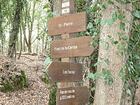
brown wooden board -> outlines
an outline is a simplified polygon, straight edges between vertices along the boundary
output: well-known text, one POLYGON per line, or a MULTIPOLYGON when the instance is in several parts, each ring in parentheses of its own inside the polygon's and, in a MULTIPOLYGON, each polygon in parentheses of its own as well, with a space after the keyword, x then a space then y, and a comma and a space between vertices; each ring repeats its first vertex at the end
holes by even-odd
POLYGON ((57 98, 56 105, 86 105, 88 102, 89 96, 89 92, 87 87, 69 87, 71 88, 66 88, 58 89, 57 92, 57 98))
POLYGON ((84 37, 74 38, 68 39, 64 40, 66 39, 54 41, 51 43, 51 54, 52 58, 58 58, 73 57, 86 56, 90 56, 92 53, 94 49, 93 48, 90 44, 92 42, 92 38, 89 36, 82 36, 84 37))
POLYGON ((81 81, 83 78, 82 65, 80 64, 75 63, 63 62, 51 62, 53 63, 49 66, 48 71, 48 73, 53 82, 70 82, 81 81))
POLYGON ((63 16, 55 17, 49 20, 48 23, 48 35, 54 35, 67 34, 77 32, 86 31, 86 14, 85 12, 81 12, 81 13, 72 14, 68 14, 63 16))

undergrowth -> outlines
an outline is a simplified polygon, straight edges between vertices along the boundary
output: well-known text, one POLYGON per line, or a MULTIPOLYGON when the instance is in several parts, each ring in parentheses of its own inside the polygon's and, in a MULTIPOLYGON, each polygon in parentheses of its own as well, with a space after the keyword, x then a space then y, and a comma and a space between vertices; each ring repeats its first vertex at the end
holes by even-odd
POLYGON ((3 79, 1 84, 0 91, 5 92, 10 92, 20 90, 25 88, 28 87, 28 83, 27 78, 24 71, 21 71, 21 75, 17 75, 12 77, 9 79, 4 79, 6 80, 3 79))

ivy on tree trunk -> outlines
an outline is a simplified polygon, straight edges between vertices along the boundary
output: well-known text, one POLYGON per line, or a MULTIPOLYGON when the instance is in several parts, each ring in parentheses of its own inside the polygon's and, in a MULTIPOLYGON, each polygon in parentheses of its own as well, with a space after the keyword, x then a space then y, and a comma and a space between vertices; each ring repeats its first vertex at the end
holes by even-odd
POLYGON ((23 4, 22 0, 16 0, 16 5, 14 17, 12 24, 12 28, 10 34, 9 44, 8 53, 8 57, 12 58, 15 57, 16 57, 16 43, 18 36, 20 25, 21 14, 22 12, 23 4))

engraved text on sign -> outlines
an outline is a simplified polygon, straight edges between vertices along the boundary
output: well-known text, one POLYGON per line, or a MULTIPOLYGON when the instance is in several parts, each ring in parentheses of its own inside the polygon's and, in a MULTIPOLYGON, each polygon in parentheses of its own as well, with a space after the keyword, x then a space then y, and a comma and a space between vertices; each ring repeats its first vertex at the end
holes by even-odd
POLYGON ((88 103, 89 93, 88 88, 86 87, 69 87, 71 88, 66 88, 58 89, 57 94, 58 98, 57 96, 57 105, 86 105, 88 103))
POLYGON ((69 14, 64 16, 56 17, 49 20, 48 25, 48 34, 51 35, 58 35, 62 34, 71 33, 77 32, 86 31, 86 13, 84 12, 80 13, 74 14, 69 14))
POLYGON ((69 39, 65 40, 61 40, 53 41, 51 44, 51 54, 52 58, 56 58, 71 57, 76 57, 83 56, 87 56, 91 55, 93 51, 93 47, 90 45, 92 40, 92 37, 88 36, 84 36, 82 37, 69 39))
POLYGON ((49 66, 48 71, 48 73, 52 81, 57 82, 69 82, 78 81, 82 81, 83 77, 83 74, 82 65, 78 63, 61 62, 51 62, 53 63, 49 66))

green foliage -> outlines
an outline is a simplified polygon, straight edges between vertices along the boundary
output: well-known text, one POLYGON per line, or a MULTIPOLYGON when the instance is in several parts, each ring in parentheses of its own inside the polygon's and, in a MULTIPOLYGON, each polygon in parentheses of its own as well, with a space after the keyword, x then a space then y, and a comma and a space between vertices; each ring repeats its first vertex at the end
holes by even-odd
POLYGON ((44 63, 46 64, 44 65, 48 65, 47 66, 52 63, 52 60, 48 55, 47 58, 46 58, 44 63))
POLYGON ((50 82, 48 74, 45 72, 43 77, 41 77, 41 80, 46 84, 50 84, 50 82))
MULTIPOLYGON (((116 10, 118 11, 115 11, 112 13, 112 17, 109 19, 105 19, 101 21, 101 25, 111 25, 117 20, 121 20, 121 21, 125 19, 125 17, 121 11, 120 10, 116 10)), ((124 27, 122 27, 126 24, 122 23, 121 24, 121 28, 124 29, 124 27)))
POLYGON ((140 11, 139 10, 135 10, 133 13, 133 16, 140 19, 140 11))
POLYGON ((138 0, 116 0, 116 1, 124 4, 131 3, 138 2, 138 0))
POLYGON ((51 84, 49 77, 47 72, 44 72, 44 76, 42 77, 41 78, 41 79, 44 83, 48 85, 49 89, 49 93, 50 91, 49 96, 49 101, 48 105, 56 105, 56 94, 57 88, 56 84, 51 84))
POLYGON ((102 74, 98 72, 94 73, 88 73, 88 74, 87 78, 91 79, 95 81, 95 80, 100 78, 102 74))
POLYGON ((49 101, 48 105, 56 105, 56 97, 57 87, 55 86, 53 86, 50 91, 49 100, 49 101))
POLYGON ((104 81, 105 79, 105 83, 108 85, 112 85, 113 81, 113 77, 110 71, 111 70, 104 70, 102 71, 103 75, 102 74, 104 81))
POLYGON ((0 89, 0 91, 5 92, 13 91, 14 89, 14 87, 12 83, 7 80, 1 84, 2 86, 0 89))
POLYGON ((86 0, 75 0, 77 11, 78 12, 83 12, 81 11, 85 10, 86 0))
MULTIPOLYGON (((124 89, 128 95, 129 96, 131 97, 133 105, 134 105, 135 98, 134 97, 135 89, 136 91, 137 82, 140 81, 140 21, 139 23, 140 15, 140 2, 137 0, 115 0, 118 1, 120 4, 120 2, 124 4, 129 3, 133 3, 133 10, 134 10, 132 14, 133 14, 134 18, 133 22, 133 26, 130 38, 124 33, 125 29, 126 28, 125 23, 128 22, 125 18, 124 14, 118 7, 118 10, 113 12, 112 15, 113 16, 109 19, 102 20, 102 21, 99 19, 98 23, 102 22, 100 23, 103 25, 112 25, 116 20, 120 20, 121 24, 120 22, 119 28, 123 31, 119 33, 118 34, 119 38, 121 41, 122 42, 116 40, 109 36, 109 41, 110 39, 111 43, 116 45, 122 55, 125 52, 127 52, 128 54, 125 53, 128 59, 126 62, 126 65, 121 69, 119 74, 125 84, 124 89)), ((103 70, 102 72, 90 73, 88 74, 88 78, 89 78, 95 81, 97 79, 104 79, 106 84, 107 84, 111 85, 113 82, 113 77, 109 70, 103 70)), ((101 29, 97 27, 96 26, 95 28, 93 23, 96 21, 92 21, 92 22, 88 24, 88 28, 90 31, 91 29, 90 34, 95 32, 96 29, 101 29)), ((101 63, 104 63, 104 61, 100 60, 98 60, 98 62, 94 64, 92 64, 92 66, 96 66, 101 63)), ((108 45, 106 42, 102 41, 104 43, 106 50, 107 50, 109 46, 108 45)), ((107 0, 112 4, 113 4, 114 0, 107 0)), ((96 59, 98 58, 98 55, 97 55, 93 58, 96 59)), ((99 11, 103 9, 101 8, 97 10, 99 11)), ((108 5, 104 5, 105 8, 108 5)), ((92 12, 89 12, 89 14, 92 14, 92 12)), ((96 42, 96 46, 98 43, 99 42, 96 42)), ((92 19, 89 18, 91 22, 92 19)), ((102 7, 101 5, 100 3, 100 7, 102 7)), ((96 7, 95 4, 94 6, 96 7)), ((99 14, 98 16, 100 16, 99 14)), ((102 4, 103 6, 103 3, 102 4)))
POLYGON ((0 87, 0 91, 4 92, 8 92, 15 91, 22 89, 28 86, 28 82, 24 71, 21 71, 21 75, 16 75, 15 77, 11 77, 10 80, 6 80, 8 79, 2 81, 1 86, 3 87, 0 87))
POLYGON ((87 77, 87 78, 91 79, 95 81, 97 79, 103 79, 107 85, 112 85, 113 81, 113 77, 110 71, 111 70, 107 70, 103 69, 102 72, 97 72, 93 74, 94 73, 89 73, 87 77))
MULTIPOLYGON (((133 14, 132 12, 134 18, 133 21, 132 27, 131 36, 129 40, 127 52, 128 53, 127 56, 128 60, 127 58, 126 64, 122 69, 120 72, 120 74, 125 84, 124 86, 124 90, 130 98, 130 100, 132 103, 132 105, 135 105, 135 89, 136 91, 138 81, 140 81, 140 21, 139 23, 140 16, 139 18, 140 14, 139 13, 140 5, 137 4, 140 4, 140 2, 133 2, 133 10, 134 8, 133 14)), ((123 37, 122 39, 127 41, 128 43, 128 39, 127 37, 123 37)), ((120 35, 122 36, 121 33, 120 35)))
POLYGON ((49 19, 53 17, 53 13, 51 9, 51 4, 50 3, 46 3, 48 4, 44 5, 43 9, 47 12, 47 19, 49 19))
MULTIPOLYGON (((132 94, 137 83, 140 79, 140 23, 139 23, 135 21, 140 21, 137 19, 140 19, 140 6, 138 2, 138 0, 108 0, 104 2, 100 2, 97 0, 97 2, 93 4, 89 1, 83 0, 76 0, 75 3, 76 1, 77 12, 86 11, 88 16, 87 17, 88 21, 87 22, 87 30, 88 31, 79 33, 79 36, 88 35, 92 36, 93 38, 93 45, 95 48, 98 47, 99 43, 99 39, 100 27, 101 23, 103 25, 111 25, 118 20, 121 22, 119 26, 119 27, 122 31, 122 32, 117 34, 122 42, 121 43, 117 40, 116 40, 109 36, 109 40, 110 40, 112 44, 116 45, 120 52, 120 53, 124 54, 124 52, 128 52, 128 58, 129 58, 126 63, 125 67, 120 70, 120 76, 124 82, 126 86, 125 88, 127 91, 127 93, 132 94), (114 3, 114 1, 125 4, 130 2, 134 4, 135 10, 133 11, 133 15, 136 20, 134 20, 133 28, 132 32, 132 36, 129 41, 128 36, 124 34, 125 28, 125 24, 127 21, 125 18, 124 14, 118 6, 117 8, 118 10, 113 12, 111 18, 109 19, 101 20, 101 10, 105 9, 109 4, 112 4, 116 6, 114 3), (128 42, 129 42, 129 46, 127 46, 128 42), (134 87, 132 90, 131 87, 134 87), (131 84, 130 82, 131 80, 131 84)), ((103 69, 101 72, 89 73, 87 77, 88 78, 94 81, 99 78, 104 80, 106 84, 111 85, 112 85, 113 81, 113 77, 110 71, 110 70, 103 69)), ((97 63, 98 55, 98 49, 91 57, 90 55, 90 59, 95 61, 95 63, 91 64, 91 66, 96 68, 96 66, 100 63, 104 63, 109 66, 109 62, 106 58, 106 60, 98 61, 97 63)), ((108 42, 102 41, 102 44, 103 42, 107 51, 108 48, 108 42)), ((53 94, 49 97, 53 98, 53 94)), ((51 92, 54 93, 55 93, 55 91, 51 92)))

